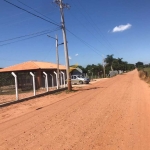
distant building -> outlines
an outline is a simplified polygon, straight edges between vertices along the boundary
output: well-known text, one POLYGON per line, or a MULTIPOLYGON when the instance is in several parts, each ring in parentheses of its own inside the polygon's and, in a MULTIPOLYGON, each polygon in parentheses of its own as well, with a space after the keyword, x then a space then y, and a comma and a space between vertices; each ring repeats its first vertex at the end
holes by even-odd
POLYGON ((73 69, 72 68, 71 75, 82 75, 83 73, 83 71, 79 68, 78 67, 73 69))

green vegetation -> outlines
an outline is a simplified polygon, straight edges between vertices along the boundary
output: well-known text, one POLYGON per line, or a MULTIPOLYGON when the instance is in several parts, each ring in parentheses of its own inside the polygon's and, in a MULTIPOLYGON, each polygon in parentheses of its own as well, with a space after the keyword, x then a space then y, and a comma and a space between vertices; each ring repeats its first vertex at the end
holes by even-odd
POLYGON ((66 90, 67 95, 68 94, 71 93, 78 92, 78 90, 70 90, 72 91, 66 90))
POLYGON ((145 71, 150 70, 147 68, 150 68, 150 64, 144 64, 144 63, 139 61, 139 62, 136 63, 136 66, 138 70, 142 70, 145 69, 145 71))
MULTIPOLYGON (((110 67, 112 72, 113 70, 113 66, 115 59, 114 57, 113 59, 113 54, 111 55, 107 55, 106 59, 105 57, 105 61, 110 67)), ((119 62, 118 60, 117 64, 119 62)))
POLYGON ((12 73, 0 73, 0 88, 1 86, 14 85, 14 77, 10 74, 12 73))
POLYGON ((146 68, 143 68, 143 70, 147 72, 148 76, 150 76, 150 67, 146 68))
POLYGON ((83 73, 88 75, 88 76, 92 78, 95 77, 93 78, 98 77, 103 77, 105 73, 106 74, 109 74, 109 71, 114 70, 120 70, 125 71, 127 72, 132 70, 135 69, 135 64, 130 64, 126 61, 123 61, 123 58, 114 58, 114 56, 112 53, 111 55, 107 55, 105 59, 104 57, 104 61, 103 64, 100 64, 100 63, 96 65, 94 64, 89 65, 91 64, 89 64, 85 67, 81 66, 77 66, 83 71, 83 73))
POLYGON ((150 83, 150 64, 145 64, 142 62, 138 62, 137 61, 136 66, 139 72, 139 77, 148 83, 150 83))

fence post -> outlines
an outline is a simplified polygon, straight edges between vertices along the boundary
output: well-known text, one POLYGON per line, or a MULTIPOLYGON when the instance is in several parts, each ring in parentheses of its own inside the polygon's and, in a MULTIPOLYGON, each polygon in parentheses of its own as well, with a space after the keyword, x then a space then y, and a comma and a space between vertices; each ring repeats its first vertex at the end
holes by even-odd
POLYGON ((35 82, 35 76, 31 71, 30 74, 32 76, 33 82, 33 86, 34 96, 36 96, 36 95, 35 82))
POLYGON ((64 86, 65 88, 65 79, 64 72, 61 71, 62 75, 63 74, 64 86))
POLYGON ((48 93, 48 77, 47 73, 43 72, 44 75, 46 76, 45 81, 45 86, 47 90, 48 93))
POLYGON ((62 75, 60 71, 61 84, 61 89, 62 87, 62 75))
MULTIPOLYGON (((54 83, 53 76, 54 75, 50 74, 52 78, 52 87, 54 87, 54 83)), ((54 73, 55 73, 55 72, 54 71, 54 73)))
POLYGON ((14 72, 10 73, 14 76, 15 80, 15 84, 16 96, 16 100, 19 100, 18 91, 18 85, 17 76, 14 72))

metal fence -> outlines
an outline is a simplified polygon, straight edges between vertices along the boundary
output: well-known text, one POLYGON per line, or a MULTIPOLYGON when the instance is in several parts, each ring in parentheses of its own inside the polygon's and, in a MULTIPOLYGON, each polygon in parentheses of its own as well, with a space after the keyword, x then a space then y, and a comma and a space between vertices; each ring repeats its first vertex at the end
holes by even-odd
POLYGON ((0 103, 3 103, 8 101, 12 99, 15 99, 15 82, 14 78, 11 74, 7 73, 1 73, 0 76, 0 103))
POLYGON ((56 72, 47 73, 43 71, 40 80, 40 86, 39 83, 39 76, 35 73, 37 72, 25 72, 13 73, 15 72, 7 73, 0 73, 0 104, 8 103, 9 102, 16 101, 35 96, 52 91, 56 90, 59 88, 65 88, 66 86, 65 72, 60 71, 60 76, 59 74, 60 80, 60 87, 58 87, 57 74, 56 72))
MULTIPOLYGON (((41 73, 40 82, 39 79, 39 75, 35 72, 25 72, 13 73, 15 72, 7 73, 0 73, 0 104, 6 103, 14 101, 22 100, 23 99, 33 97, 42 94, 52 91, 57 90, 58 88, 57 73, 55 71, 51 72, 53 71, 49 72, 43 72, 41 73)), ((60 70, 59 79, 60 86, 59 88, 65 88, 66 86, 66 77, 65 72, 61 71, 60 70)), ((110 71, 109 75, 105 74, 107 75, 105 77, 111 77, 122 73, 122 71, 110 71)), ((102 78, 104 78, 104 77, 101 73, 101 75, 92 75, 87 77, 89 77, 91 81, 95 79, 102 78)))
POLYGON ((105 78, 109 76, 106 74, 105 77, 102 73, 101 75, 89 75, 87 76, 91 81, 95 79, 105 78))
POLYGON ((109 75, 107 76, 111 77, 115 76, 119 74, 122 74, 124 72, 121 70, 116 70, 112 71, 109 71, 109 75))

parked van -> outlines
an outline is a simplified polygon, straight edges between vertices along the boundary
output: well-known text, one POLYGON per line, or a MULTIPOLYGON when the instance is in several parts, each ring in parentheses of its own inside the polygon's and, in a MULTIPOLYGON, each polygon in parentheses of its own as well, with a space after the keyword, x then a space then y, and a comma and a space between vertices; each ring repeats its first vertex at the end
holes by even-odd
POLYGON ((89 84, 90 80, 89 78, 85 77, 82 75, 71 75, 71 83, 74 84, 83 84, 84 83, 89 84))

